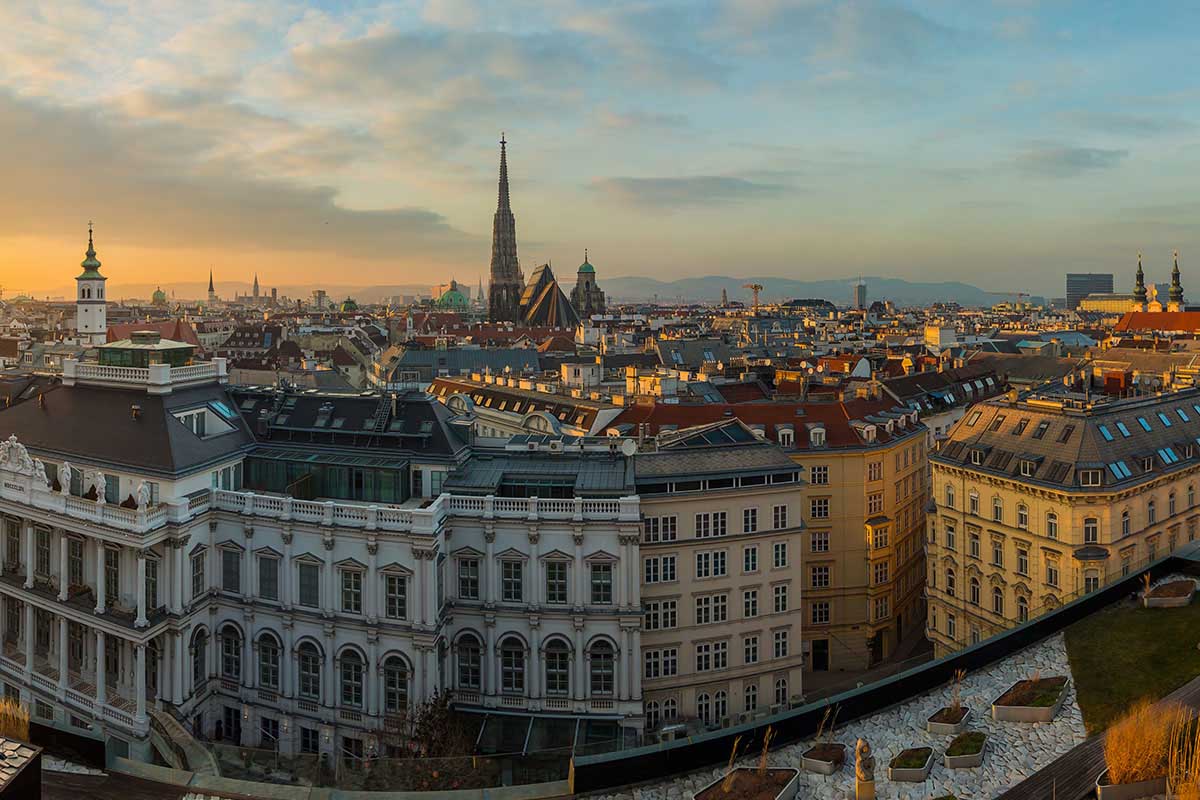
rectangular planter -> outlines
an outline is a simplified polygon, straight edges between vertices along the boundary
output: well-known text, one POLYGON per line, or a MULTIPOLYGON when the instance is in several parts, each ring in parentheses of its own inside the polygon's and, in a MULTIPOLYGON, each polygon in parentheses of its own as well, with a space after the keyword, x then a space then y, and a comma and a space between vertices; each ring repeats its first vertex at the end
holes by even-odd
POLYGON ((927 779, 932 768, 935 754, 931 747, 930 753, 923 767, 915 768, 898 768, 888 767, 888 776, 890 781, 923 782, 927 779))
MULTIPOLYGON (((799 780, 799 770, 795 768, 773 767, 768 767, 768 772, 775 773, 782 772, 791 773, 791 778, 776 796, 774 800, 794 800, 798 792, 799 780)), ((712 782, 691 794, 692 800, 697 800, 707 791, 721 784, 730 773, 725 774, 712 782)), ((756 768, 748 767, 740 767, 733 770, 733 772, 757 772, 756 768)))
POLYGON ((1179 608, 1188 606, 1192 601, 1194 596, 1195 590, 1187 595, 1180 597, 1156 597, 1150 596, 1144 597, 1144 604, 1146 608, 1179 608))
POLYGON ((976 768, 981 766, 990 742, 990 737, 986 737, 980 752, 975 754, 951 756, 948 752, 944 755, 944 766, 948 769, 955 769, 976 768))
POLYGON ((1105 784, 1108 774, 1106 769, 1097 780, 1097 800, 1138 800, 1159 795, 1165 795, 1167 791, 1167 782, 1165 777, 1156 779, 1129 784, 1105 784))
POLYGON ((974 712, 969 708, 965 708, 966 712, 961 721, 957 723, 934 722, 931 715, 927 720, 926 727, 929 734, 938 735, 956 736, 966 730, 968 724, 972 718, 974 712))
POLYGON ((840 770, 845 761, 846 746, 839 743, 832 743, 836 746, 841 747, 843 756, 841 762, 827 761, 806 756, 802 756, 802 767, 807 771, 828 776, 833 774, 840 770))
POLYGON ((1071 681, 1068 677, 1061 690, 1058 699, 1054 705, 1046 707, 1034 706, 1002 706, 992 703, 993 721, 1007 721, 1027 723, 1044 722, 1052 721, 1063 705, 1071 687, 1071 681))

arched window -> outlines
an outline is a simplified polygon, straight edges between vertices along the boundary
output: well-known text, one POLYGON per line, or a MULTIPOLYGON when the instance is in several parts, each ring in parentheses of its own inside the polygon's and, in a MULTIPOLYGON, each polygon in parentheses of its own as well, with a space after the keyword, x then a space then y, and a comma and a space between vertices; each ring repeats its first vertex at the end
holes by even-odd
POLYGON ((271 634, 264 634, 259 638, 258 650, 259 685, 267 689, 278 690, 280 683, 280 648, 277 640, 271 634))
POLYGON ((788 702, 788 682, 786 678, 778 678, 775 683, 775 704, 786 706, 788 702))
POLYGON ((678 719, 678 706, 677 701, 673 698, 669 698, 662 702, 662 709, 663 719, 667 721, 678 719))
POLYGON ((992 520, 998 522, 1003 522, 1003 500, 999 497, 994 497, 992 505, 992 520))
POLYGON ((1147 518, 1148 524, 1154 524, 1157 520, 1157 512, 1155 500, 1152 499, 1147 502, 1147 518))
POLYGON ((709 694, 701 692, 697 697, 697 717, 706 725, 711 723, 712 718, 711 700, 709 694))
POLYGON ((545 672, 546 694, 564 696, 569 693, 570 685, 569 679, 570 669, 570 652, 565 642, 560 639, 553 639, 546 645, 545 664, 545 672))
POLYGON ((1023 502, 1017 506, 1017 526, 1022 529, 1028 529, 1028 508, 1023 502))
POLYGON ((946 484, 945 489, 945 504, 948 508, 955 509, 955 490, 953 484, 946 484))
POLYGON ((728 696, 726 691, 723 690, 715 692, 713 708, 714 719, 719 722, 724 720, 728 715, 728 696))
POLYGON ((1003 590, 999 587, 994 587, 992 595, 993 603, 993 612, 999 615, 1004 615, 1004 595, 1003 590))
POLYGON ((221 634, 222 676, 240 682, 242 659, 242 643, 241 636, 237 629, 230 626, 224 629, 221 634))
POLYGON ((341 676, 341 705, 353 708, 361 708, 363 703, 364 683, 364 665, 361 657, 355 650, 347 649, 340 658, 341 676))
POLYGON ((1056 512, 1048 512, 1046 515, 1046 524, 1045 535, 1049 538, 1054 539, 1058 539, 1058 518, 1056 512))
POLYGON ((1121 520, 1121 528, 1123 537, 1131 534, 1131 516, 1129 510, 1122 511, 1121 520))
POLYGON ((480 641, 473 634, 465 634, 459 639, 457 647, 458 665, 458 683, 460 688, 469 689, 481 689, 482 664, 480 641))
POLYGON ((206 632, 202 630, 196 634, 191 648, 193 675, 193 688, 194 692, 207 681, 207 647, 208 637, 206 632))
POLYGON ((972 576, 969 581, 970 601, 972 604, 979 605, 981 598, 980 582, 977 578, 972 576))
POLYGON ((394 655, 385 660, 384 671, 385 710, 389 713, 400 713, 407 710, 409 702, 409 688, 408 684, 409 672, 406 663, 398 656, 394 655))
POLYGON ((522 694, 525 689, 525 651, 523 643, 515 637, 507 637, 501 644, 500 649, 501 671, 501 688, 504 693, 522 694))
POLYGON ((743 711, 755 711, 757 707, 757 685, 750 684, 744 687, 744 700, 743 711))
POLYGON ((970 514, 979 515, 979 494, 974 490, 970 490, 968 497, 968 501, 969 505, 968 510, 970 514))
POLYGON ((1172 490, 1168 495, 1168 516, 1174 516, 1176 513, 1176 493, 1172 490))
POLYGON ((1018 621, 1023 623, 1028 621, 1029 617, 1029 604, 1027 598, 1021 596, 1017 598, 1018 617, 1018 621))
POLYGON ((298 661, 299 693, 301 697, 313 700, 321 700, 321 656, 314 644, 310 642, 303 642, 298 649, 298 661))
POLYGON ((951 597, 955 596, 956 590, 956 578, 954 570, 951 568, 946 568, 946 593, 951 597))
POLYGON ((610 695, 614 693, 615 677, 615 654, 611 644, 605 640, 601 640, 593 645, 590 652, 590 689, 592 695, 610 695))
POLYGON ((645 704, 646 720, 647 728, 652 730, 658 726, 661 720, 660 704, 656 701, 649 701, 645 704))

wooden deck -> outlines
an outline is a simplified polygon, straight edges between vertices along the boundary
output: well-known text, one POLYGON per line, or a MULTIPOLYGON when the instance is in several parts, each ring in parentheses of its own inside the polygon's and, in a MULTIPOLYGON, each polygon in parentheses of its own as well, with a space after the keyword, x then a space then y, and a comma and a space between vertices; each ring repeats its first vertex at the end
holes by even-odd
MULTIPOLYGON (((1102 733, 1086 740, 1044 768, 999 796, 997 800, 1076 800, 1094 796, 1096 780, 1104 769, 1104 760, 1102 748, 1102 733)), ((1200 676, 1167 695, 1164 701, 1176 701, 1195 708, 1200 708, 1200 676)))

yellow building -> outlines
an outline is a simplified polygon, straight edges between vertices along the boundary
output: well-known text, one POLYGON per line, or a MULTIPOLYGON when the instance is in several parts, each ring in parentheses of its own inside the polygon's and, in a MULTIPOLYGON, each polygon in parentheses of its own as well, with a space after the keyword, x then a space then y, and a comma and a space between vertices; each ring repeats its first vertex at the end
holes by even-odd
POLYGON ((1193 540, 1200 512, 1196 505, 1196 488, 1200 483, 1200 389, 1123 400, 1046 389, 1018 396, 1015 392, 975 405, 953 429, 939 451, 930 456, 935 511, 928 518, 927 632, 939 657, 1063 604, 1193 540))

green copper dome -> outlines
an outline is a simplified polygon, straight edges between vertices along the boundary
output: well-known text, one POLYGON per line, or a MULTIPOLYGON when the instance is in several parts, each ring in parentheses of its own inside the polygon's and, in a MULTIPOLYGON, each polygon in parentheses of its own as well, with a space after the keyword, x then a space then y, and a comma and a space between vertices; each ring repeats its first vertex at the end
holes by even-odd
POLYGON ((165 305, 167 302, 167 295, 159 286, 152 295, 152 303, 156 305, 165 305))
POLYGON ((81 263, 81 267, 85 270, 77 279, 92 279, 107 280, 98 271, 102 263, 96 257, 96 253, 94 249, 91 225, 89 223, 89 241, 88 248, 86 252, 86 257, 81 263))
POLYGON ((342 303, 340 308, 342 312, 348 312, 357 311, 358 309, 357 303, 351 298, 347 297, 342 303))
POLYGON ((579 267, 577 271, 579 273, 594 273, 595 271, 594 267, 589 263, 587 250, 585 248, 585 258, 583 263, 579 267))

